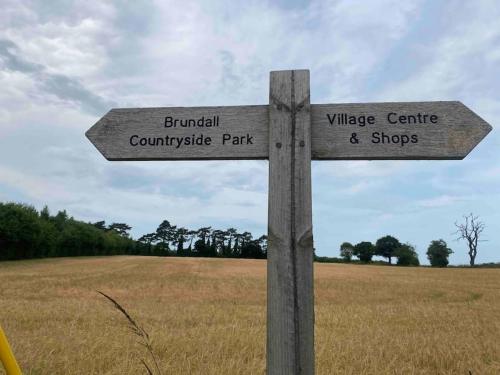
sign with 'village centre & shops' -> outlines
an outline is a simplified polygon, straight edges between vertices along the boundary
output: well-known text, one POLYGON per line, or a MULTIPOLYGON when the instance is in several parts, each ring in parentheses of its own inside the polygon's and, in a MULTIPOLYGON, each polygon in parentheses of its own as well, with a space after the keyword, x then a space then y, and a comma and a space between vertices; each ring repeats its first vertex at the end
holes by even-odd
MULTIPOLYGON (((311 104, 311 159, 463 159, 472 149, 491 129, 490 125, 461 103, 454 101, 418 102, 351 104, 311 104)), ((136 109, 112 109, 87 132, 87 136, 108 160, 192 160, 215 159, 267 159, 269 152, 269 122, 267 105, 249 106, 148 108, 136 109)))

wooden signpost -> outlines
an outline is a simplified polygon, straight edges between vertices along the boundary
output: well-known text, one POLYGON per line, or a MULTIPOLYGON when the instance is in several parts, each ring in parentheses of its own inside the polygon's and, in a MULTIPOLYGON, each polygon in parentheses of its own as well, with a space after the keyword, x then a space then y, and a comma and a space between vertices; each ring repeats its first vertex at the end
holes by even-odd
POLYGON ((126 109, 113 109, 95 124, 86 134, 91 141, 108 160, 192 160, 215 159, 268 159, 268 106, 228 106, 226 107, 189 107, 126 109))
POLYGON ((462 159, 491 131, 492 127, 460 102, 369 103, 365 104, 310 104, 309 71, 305 70, 271 72, 269 105, 221 107, 185 107, 130 109, 113 109, 86 132, 87 137, 108 160, 190 160, 235 159, 269 159, 269 170, 267 336, 267 374, 314 375, 313 233, 312 228, 311 178, 311 160, 402 159, 462 159))

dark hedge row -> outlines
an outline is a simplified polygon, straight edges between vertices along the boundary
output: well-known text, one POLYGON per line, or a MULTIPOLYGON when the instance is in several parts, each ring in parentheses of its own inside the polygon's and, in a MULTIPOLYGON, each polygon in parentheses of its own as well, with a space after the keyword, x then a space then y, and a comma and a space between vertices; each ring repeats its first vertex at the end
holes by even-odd
POLYGON ((194 231, 172 225, 165 219, 154 233, 147 234, 136 240, 132 239, 129 234, 131 227, 124 223, 114 223, 107 226, 104 221, 93 223, 85 223, 68 216, 67 211, 60 211, 55 215, 51 215, 47 207, 39 212, 33 207, 25 204, 0 202, 0 260, 10 260, 52 257, 108 255, 140 255, 173 256, 227 257, 244 258, 266 258, 267 242, 266 235, 254 240, 250 232, 238 233, 233 227, 225 231, 204 227, 194 231))
POLYGON ((137 242, 114 231, 102 231, 91 224, 82 222, 69 217, 65 211, 58 212, 55 216, 51 216, 47 208, 39 212, 31 206, 14 203, 0 203, 0 260, 7 260, 65 256, 113 255, 120 254, 134 254, 137 250, 137 242))

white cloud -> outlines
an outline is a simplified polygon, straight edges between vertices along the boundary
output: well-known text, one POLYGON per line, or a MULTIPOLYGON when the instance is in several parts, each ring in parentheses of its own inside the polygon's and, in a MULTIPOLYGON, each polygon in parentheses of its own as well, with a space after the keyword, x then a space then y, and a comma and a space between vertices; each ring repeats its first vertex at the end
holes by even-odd
POLYGON ((358 194, 362 192, 370 191, 374 191, 373 190, 381 185, 380 181, 374 181, 362 180, 360 181, 355 183, 345 188, 340 189, 339 192, 342 193, 352 195, 358 194))
POLYGON ((445 195, 435 197, 418 201, 416 205, 426 208, 432 208, 443 207, 455 204, 456 202, 466 200, 467 198, 455 196, 445 195))
POLYGON ((63 187, 41 178, 23 173, 7 168, 0 166, 0 183, 14 189, 18 190, 31 199, 39 201, 41 197, 49 201, 57 200, 63 201, 71 199, 72 195, 71 192, 65 190, 63 187))
POLYGON ((374 161, 358 160, 354 161, 338 162, 340 161, 331 162, 319 161, 314 163, 313 172, 315 176, 330 176, 343 179, 347 178, 386 177, 403 172, 408 166, 408 162, 402 161, 374 161))
POLYGON ((484 92, 481 96, 474 93, 490 85, 492 80, 500 83, 498 72, 497 55, 500 32, 498 25, 498 17, 500 10, 497 1, 483 1, 465 4, 453 2, 446 3, 443 12, 454 18, 454 22, 448 22, 446 32, 433 38, 428 45, 415 45, 421 63, 416 72, 401 82, 397 82, 387 87, 379 94, 378 99, 384 101, 438 100, 449 99, 455 100, 464 98, 474 101, 476 97, 484 99, 484 92))
MULTIPOLYGON (((71 214, 86 220, 127 221, 140 230, 152 228, 166 217, 185 227, 212 221, 224 225, 266 227, 267 163, 262 161, 228 162, 135 162, 111 163, 104 160, 82 135, 111 105, 134 106, 265 104, 268 100, 268 72, 275 69, 310 68, 312 102, 460 99, 494 125, 500 123, 499 79, 500 4, 494 0, 469 3, 441 2, 432 21, 424 9, 436 2, 383 0, 366 2, 338 1, 318 1, 291 7, 268 2, 196 1, 72 2, 61 8, 47 1, 29 2, 6 0, 0 14, 0 41, 6 41, 0 64, 0 195, 4 201, 17 192, 39 206, 47 203, 54 210, 67 208, 71 214)), ((498 136, 494 132, 463 162, 416 162, 396 161, 314 162, 313 167, 317 249, 332 249, 331 226, 336 223, 335 233, 359 232, 360 238, 386 234, 391 228, 413 238, 420 249, 427 245, 417 241, 423 230, 443 231, 446 216, 457 216, 459 210, 478 206, 494 221, 493 211, 500 210, 498 136), (428 218, 422 212, 432 208, 441 216, 428 218)))

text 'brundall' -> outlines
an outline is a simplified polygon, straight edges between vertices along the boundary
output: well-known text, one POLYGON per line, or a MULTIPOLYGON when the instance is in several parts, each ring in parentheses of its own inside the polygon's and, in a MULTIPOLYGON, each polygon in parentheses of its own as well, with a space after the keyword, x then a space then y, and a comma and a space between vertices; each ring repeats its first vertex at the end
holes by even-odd
POLYGON ((203 116, 197 119, 180 119, 169 116, 165 117, 165 121, 164 124, 165 128, 172 128, 181 127, 185 128, 194 127, 219 127, 219 116, 217 115, 212 117, 207 117, 203 116))

